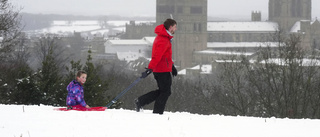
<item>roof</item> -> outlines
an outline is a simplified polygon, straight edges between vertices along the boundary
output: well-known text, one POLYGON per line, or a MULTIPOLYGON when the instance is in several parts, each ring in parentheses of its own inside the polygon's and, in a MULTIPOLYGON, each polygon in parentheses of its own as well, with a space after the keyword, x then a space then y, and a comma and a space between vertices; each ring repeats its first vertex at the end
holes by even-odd
POLYGON ((153 41, 154 41, 155 37, 144 37, 141 39, 127 39, 113 40, 109 40, 106 42, 110 45, 116 46, 119 45, 124 45, 128 46, 133 45, 149 45, 147 44, 151 45, 150 44, 152 45, 153 41))
POLYGON ((110 40, 106 41, 110 44, 115 45, 129 45, 127 46, 132 45, 146 45, 149 43, 147 42, 146 41, 141 39, 137 40, 133 40, 131 39, 129 40, 110 40))
POLYGON ((278 30, 278 24, 274 22, 208 22, 207 26, 207 30, 208 32, 212 31, 227 32, 264 32, 273 32, 277 30, 278 30))
POLYGON ((205 64, 203 65, 198 65, 191 68, 189 69, 197 70, 201 70, 201 72, 199 73, 204 74, 210 74, 212 71, 212 65, 210 64, 205 64))
POLYGON ((293 33, 298 32, 300 32, 301 28, 301 22, 307 22, 308 23, 309 21, 310 25, 314 23, 316 21, 304 20, 299 20, 301 21, 297 21, 293 26, 290 31, 291 32, 295 32, 293 33))
POLYGON ((143 40, 144 40, 150 44, 154 44, 153 43, 155 39, 155 37, 144 37, 143 40))
POLYGON ((254 54, 253 52, 239 52, 225 51, 218 51, 212 50, 208 49, 210 50, 196 51, 195 52, 195 53, 200 54, 213 54, 228 55, 241 55, 250 56, 254 54))
MULTIPOLYGON (((297 63, 301 64, 301 66, 306 66, 304 67, 311 66, 320 66, 320 60, 314 59, 309 59, 305 58, 303 59, 295 59, 294 61, 297 63)), ((277 58, 269 58, 271 59, 261 61, 260 63, 264 64, 267 63, 272 63, 283 66, 287 66, 288 64, 286 60, 285 59, 277 58)))
POLYGON ((146 58, 144 55, 144 54, 136 52, 117 52, 117 56, 119 60, 127 61, 127 62, 136 60, 140 57, 144 57, 146 58))
POLYGON ((152 47, 150 47, 146 45, 141 45, 137 44, 139 45, 124 45, 114 46, 116 45, 109 46, 105 46, 105 53, 110 53, 125 52, 137 52, 135 53, 145 52, 151 48, 152 47))
POLYGON ((180 75, 186 75, 187 73, 187 69, 192 70, 200 70, 200 74, 211 74, 212 70, 212 65, 210 64, 205 64, 201 65, 197 65, 193 67, 181 70, 177 73, 180 75))
MULTIPOLYGON (((206 64, 202 65, 197 65, 193 67, 185 69, 184 69, 178 72, 179 75, 185 75, 187 74, 187 70, 200 70, 200 74, 208 74, 212 73, 212 65, 210 64, 206 64), (200 68, 201 66, 201 70, 200 68)), ((301 63, 301 66, 307 67, 310 66, 320 66, 320 60, 314 59, 307 59, 305 58, 301 60, 300 59, 296 59, 297 64, 298 63, 301 63)), ((276 58, 270 58, 270 59, 259 62, 262 64, 269 63, 273 63, 281 66, 285 66, 287 65, 284 59, 276 58)), ((215 60, 215 62, 222 63, 238 63, 242 61, 238 60, 215 60)), ((256 62, 256 60, 249 60, 250 63, 252 63, 256 62)))
POLYGON ((208 48, 246 48, 263 47, 269 47, 267 46, 274 47, 278 47, 278 44, 280 43, 274 42, 208 42, 207 45, 208 48))

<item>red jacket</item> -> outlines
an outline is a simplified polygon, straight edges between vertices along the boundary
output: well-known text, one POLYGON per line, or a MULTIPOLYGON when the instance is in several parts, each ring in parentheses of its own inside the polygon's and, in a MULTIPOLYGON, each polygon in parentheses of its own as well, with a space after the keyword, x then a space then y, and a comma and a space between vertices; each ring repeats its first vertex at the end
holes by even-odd
POLYGON ((172 72, 172 67, 173 63, 172 58, 172 49, 171 38, 172 40, 173 36, 169 35, 165 28, 163 24, 161 25, 160 25, 155 28, 155 32, 157 35, 154 41, 152 51, 152 57, 148 67, 150 70, 151 68, 153 72, 172 72))

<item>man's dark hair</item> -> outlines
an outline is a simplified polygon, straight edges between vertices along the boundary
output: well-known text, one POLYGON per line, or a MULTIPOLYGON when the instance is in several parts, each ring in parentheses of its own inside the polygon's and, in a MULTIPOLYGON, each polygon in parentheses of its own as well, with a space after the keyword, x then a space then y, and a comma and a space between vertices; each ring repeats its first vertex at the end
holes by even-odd
POLYGON ((167 31, 170 27, 171 26, 175 26, 173 25, 177 24, 175 20, 168 18, 170 19, 165 19, 167 20, 163 23, 165 28, 166 28, 167 31))

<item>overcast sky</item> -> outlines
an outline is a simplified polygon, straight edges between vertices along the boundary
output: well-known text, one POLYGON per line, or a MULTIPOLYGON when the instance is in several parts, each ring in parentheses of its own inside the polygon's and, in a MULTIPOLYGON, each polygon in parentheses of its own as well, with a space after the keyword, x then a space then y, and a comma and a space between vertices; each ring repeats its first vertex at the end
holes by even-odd
MULTIPOLYGON (((15 5, 23 8, 22 12, 30 13, 55 14, 87 15, 110 15, 133 16, 155 16, 156 11, 156 0, 9 0, 15 5)), ((228 17, 232 16, 237 17, 246 17, 250 20, 252 11, 262 11, 262 19, 267 19, 268 13, 268 0, 208 0, 208 15, 215 17, 228 17)), ((317 17, 320 18, 320 0, 312 0, 312 16, 313 18, 317 17)))

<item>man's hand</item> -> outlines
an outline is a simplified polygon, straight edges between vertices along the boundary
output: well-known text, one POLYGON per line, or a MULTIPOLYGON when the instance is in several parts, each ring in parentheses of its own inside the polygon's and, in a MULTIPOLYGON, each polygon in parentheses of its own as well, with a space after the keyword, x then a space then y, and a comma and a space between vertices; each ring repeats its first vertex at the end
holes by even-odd
POLYGON ((152 70, 148 68, 146 68, 146 71, 142 73, 141 77, 139 78, 145 78, 150 74, 152 73, 152 70))
POLYGON ((177 76, 177 70, 173 64, 172 67, 172 74, 173 78, 175 76, 177 76))

